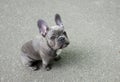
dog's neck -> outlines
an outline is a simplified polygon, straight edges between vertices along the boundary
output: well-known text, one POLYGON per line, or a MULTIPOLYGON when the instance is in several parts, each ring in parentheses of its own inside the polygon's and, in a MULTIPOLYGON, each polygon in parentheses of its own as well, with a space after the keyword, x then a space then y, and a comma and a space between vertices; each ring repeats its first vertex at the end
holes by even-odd
POLYGON ((48 42, 47 38, 46 41, 46 42, 49 48, 48 52, 48 56, 49 55, 53 57, 56 57, 57 55, 56 51, 57 53, 57 50, 55 50, 52 48, 48 42))
POLYGON ((33 44, 35 51, 39 51, 40 50, 45 54, 50 55, 48 56, 55 57, 57 55, 56 52, 58 50, 54 50, 50 45, 46 39, 47 38, 42 37, 44 36, 39 35, 37 36, 36 37, 33 41, 33 44))

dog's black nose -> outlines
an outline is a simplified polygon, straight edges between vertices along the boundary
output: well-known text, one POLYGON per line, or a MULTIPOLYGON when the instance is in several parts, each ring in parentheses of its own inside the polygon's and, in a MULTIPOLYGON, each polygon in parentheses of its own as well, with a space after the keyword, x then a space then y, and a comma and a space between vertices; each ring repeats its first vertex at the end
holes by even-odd
POLYGON ((65 42, 65 38, 64 37, 60 37, 58 40, 58 41, 63 42, 65 42))

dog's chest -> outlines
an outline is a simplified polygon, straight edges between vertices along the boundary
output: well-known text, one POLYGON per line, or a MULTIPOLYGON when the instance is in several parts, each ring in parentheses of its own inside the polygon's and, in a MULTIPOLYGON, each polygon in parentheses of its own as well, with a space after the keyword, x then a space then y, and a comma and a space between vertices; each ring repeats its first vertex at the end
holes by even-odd
POLYGON ((60 50, 52 51, 52 50, 48 52, 48 55, 54 57, 55 57, 61 54, 62 50, 63 49, 58 49, 60 50))
POLYGON ((57 56, 56 51, 55 51, 49 50, 51 51, 45 52, 48 56, 52 57, 56 57, 57 56))
POLYGON ((62 49, 58 49, 56 52, 57 55, 60 55, 62 51, 62 49))

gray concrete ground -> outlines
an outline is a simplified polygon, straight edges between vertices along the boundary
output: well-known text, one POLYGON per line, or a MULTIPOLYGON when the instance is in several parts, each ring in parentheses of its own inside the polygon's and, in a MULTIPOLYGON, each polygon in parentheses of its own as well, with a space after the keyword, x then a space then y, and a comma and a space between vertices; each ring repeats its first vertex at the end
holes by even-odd
POLYGON ((0 82, 120 82, 120 0, 0 0, 0 82), (64 23, 64 25, 68 33, 71 43, 69 47, 65 49, 64 50, 61 55, 62 59, 54 64, 53 69, 50 71, 46 71, 42 69, 38 71, 31 71, 30 69, 26 68, 21 64, 20 59, 20 49, 23 43, 24 43, 29 40, 34 38, 38 33, 38 29, 36 23, 39 18, 46 20, 49 25, 50 26, 55 24, 54 21, 54 16, 57 12, 58 13, 60 14, 64 23))

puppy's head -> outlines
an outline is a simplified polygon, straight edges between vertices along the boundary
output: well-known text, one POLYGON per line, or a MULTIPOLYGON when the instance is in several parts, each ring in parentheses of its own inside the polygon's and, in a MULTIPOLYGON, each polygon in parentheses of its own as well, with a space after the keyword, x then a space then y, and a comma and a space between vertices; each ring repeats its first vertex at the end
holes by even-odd
POLYGON ((47 23, 43 20, 39 19, 41 20, 38 20, 38 24, 39 30, 41 34, 46 40, 48 46, 55 50, 64 48, 68 46, 70 42, 69 41, 66 31, 65 32, 64 28, 61 18, 59 14, 56 14, 55 17, 56 26, 48 27, 47 23))

